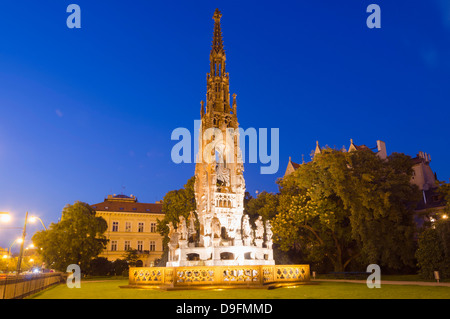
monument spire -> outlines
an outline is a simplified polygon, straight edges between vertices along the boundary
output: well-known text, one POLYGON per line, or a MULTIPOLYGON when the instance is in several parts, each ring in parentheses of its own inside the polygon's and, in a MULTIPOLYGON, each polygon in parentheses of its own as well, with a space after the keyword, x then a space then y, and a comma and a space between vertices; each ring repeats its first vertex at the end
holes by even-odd
POLYGON ((225 70, 225 55, 220 22, 222 15, 217 8, 213 15, 214 23, 214 30, 212 46, 210 57, 210 71, 207 75, 207 90, 206 105, 201 101, 201 124, 199 130, 199 147, 195 170, 195 179, 194 186, 196 205, 196 217, 193 213, 191 220, 198 219, 199 229, 191 239, 182 221, 179 233, 173 235, 169 244, 169 257, 168 266, 206 265, 228 265, 233 264, 274 265, 271 236, 267 236, 264 242, 264 231, 267 226, 266 233, 270 233, 270 226, 264 225, 263 221, 259 219, 255 222, 257 232, 253 232, 248 215, 244 213, 245 182, 243 174, 244 170, 240 146, 239 127, 236 113, 237 105, 235 93, 230 105, 229 80, 229 75, 225 70))
POLYGON ((224 56, 225 54, 223 44, 223 40, 222 36, 220 20, 222 16, 222 15, 218 9, 216 9, 215 14, 214 12, 213 18, 215 22, 214 29, 211 56, 214 52, 217 56, 217 54, 221 54, 224 56))
POLYGON ((222 15, 218 9, 216 9, 213 16, 214 24, 214 28, 211 52, 210 53, 210 71, 207 76, 207 95, 206 108, 212 111, 224 113, 230 113, 231 109, 230 103, 229 84, 229 79, 228 74, 226 71, 226 59, 221 28, 221 19, 222 15))

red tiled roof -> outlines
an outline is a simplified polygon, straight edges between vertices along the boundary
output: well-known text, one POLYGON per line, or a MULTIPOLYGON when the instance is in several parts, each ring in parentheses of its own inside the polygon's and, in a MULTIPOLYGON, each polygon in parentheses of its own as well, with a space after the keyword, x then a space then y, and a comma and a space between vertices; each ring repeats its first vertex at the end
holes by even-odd
POLYGON ((291 163, 294 168, 295 169, 299 168, 301 164, 295 163, 291 161, 291 163))
POLYGON ((162 211, 162 203, 142 203, 136 202, 114 201, 110 201, 106 200, 100 203, 91 205, 92 208, 97 211, 103 211, 122 212, 145 213, 149 213, 164 214, 162 211))

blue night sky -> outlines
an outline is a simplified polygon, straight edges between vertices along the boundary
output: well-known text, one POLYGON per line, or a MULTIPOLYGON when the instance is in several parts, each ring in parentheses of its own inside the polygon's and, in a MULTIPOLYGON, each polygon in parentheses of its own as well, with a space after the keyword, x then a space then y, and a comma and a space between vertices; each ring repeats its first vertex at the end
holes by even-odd
MULTIPOLYGON (((413 1, 299 1, 91 1, 86 0, 52 1, 3 1, 0 12, 0 211, 11 212, 13 219, 8 227, 22 227, 26 211, 41 218, 46 225, 59 220, 63 206, 79 200, 92 204, 100 202, 109 194, 135 194, 140 202, 154 202, 162 199, 166 192, 180 188, 194 173, 194 164, 176 164, 171 161, 171 149, 178 142, 170 140, 174 128, 184 127, 193 132, 194 120, 199 119, 200 101, 205 99, 210 50, 214 23, 212 16, 216 7, 222 11, 222 29, 226 51, 231 93, 237 93, 239 123, 242 128, 280 128, 280 164, 278 172, 272 175, 260 175, 261 163, 244 165, 247 189, 254 197, 256 190, 278 191, 275 180, 283 175, 290 155, 295 162, 308 159, 317 139, 323 145, 348 148, 351 137, 357 145, 376 146, 376 139, 385 140, 388 153, 401 152, 414 156, 421 150, 432 155, 431 165, 440 180, 450 180, 449 120, 450 78, 450 0, 413 1), (368 29, 366 8, 371 2, 381 6, 381 29, 368 29), (81 8, 81 29, 68 29, 66 6, 76 2, 81 8)), ((0 247, 8 247, 22 232, 18 229, 0 229, 0 247)), ((28 239, 43 226, 29 225, 28 239)))

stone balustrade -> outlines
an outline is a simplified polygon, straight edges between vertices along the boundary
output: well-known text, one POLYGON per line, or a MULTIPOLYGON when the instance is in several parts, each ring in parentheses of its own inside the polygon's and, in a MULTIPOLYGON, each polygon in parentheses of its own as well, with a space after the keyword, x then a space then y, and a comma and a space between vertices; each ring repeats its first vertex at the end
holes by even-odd
POLYGON ((184 288, 219 287, 227 288, 236 287, 261 287, 276 284, 293 284, 309 282, 310 278, 310 272, 309 265, 246 265, 244 266, 205 266, 183 267, 131 267, 129 273, 129 287, 146 287, 150 288, 154 287, 165 288, 184 288))

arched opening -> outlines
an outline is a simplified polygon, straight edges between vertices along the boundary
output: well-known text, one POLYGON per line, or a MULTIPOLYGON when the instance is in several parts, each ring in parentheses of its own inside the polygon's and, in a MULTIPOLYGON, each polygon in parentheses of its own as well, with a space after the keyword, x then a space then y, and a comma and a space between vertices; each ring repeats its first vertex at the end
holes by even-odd
POLYGON ((143 261, 141 260, 137 260, 136 263, 136 267, 143 267, 143 261))
POLYGON ((196 261, 200 260, 199 254, 195 253, 190 253, 188 254, 187 255, 187 261, 196 261))
POLYGON ((220 255, 220 259, 223 260, 234 260, 234 254, 230 252, 222 252, 220 255))

